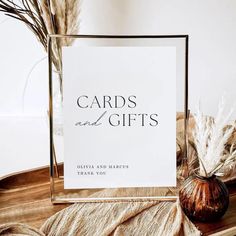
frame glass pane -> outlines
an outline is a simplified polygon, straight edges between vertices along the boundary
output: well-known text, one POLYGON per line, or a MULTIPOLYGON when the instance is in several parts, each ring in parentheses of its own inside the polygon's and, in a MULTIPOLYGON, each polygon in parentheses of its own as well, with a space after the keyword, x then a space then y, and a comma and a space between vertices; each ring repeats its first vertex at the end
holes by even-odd
MULTIPOLYGON (((50 123, 50 164, 51 186, 51 198, 53 203, 78 202, 119 201, 167 200, 175 200, 177 197, 177 186, 147 187, 129 187, 107 188, 80 188, 66 189, 64 186, 64 108, 64 82, 65 52, 68 48, 76 51, 79 48, 85 48, 85 50, 92 47, 96 47, 102 50, 105 48, 145 48, 153 50, 160 48, 174 48, 176 57, 176 72, 176 121, 179 117, 183 117, 183 121, 181 130, 183 147, 178 151, 178 155, 182 154, 182 160, 186 158, 187 150, 187 139, 186 135, 187 125, 188 103, 188 36, 184 35, 152 36, 124 36, 80 35, 51 35, 48 40, 49 74, 49 87, 50 99, 49 103, 50 123)), ((182 162, 175 161, 176 165, 177 178, 176 182, 178 186, 182 177, 179 170, 177 173, 177 164, 180 168, 182 162)), ((164 138, 168 141, 168 132, 164 138)), ((166 111, 168 111, 168 107, 165 107, 166 111)), ((177 158, 177 149, 176 151, 176 160, 177 158)), ((165 93, 169 93, 166 89, 165 93)))

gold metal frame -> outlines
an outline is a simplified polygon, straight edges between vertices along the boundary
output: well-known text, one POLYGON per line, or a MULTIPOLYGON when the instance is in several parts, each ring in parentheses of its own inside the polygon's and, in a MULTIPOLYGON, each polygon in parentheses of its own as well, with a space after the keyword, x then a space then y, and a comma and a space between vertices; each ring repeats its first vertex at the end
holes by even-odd
POLYGON ((49 83, 49 124, 50 130, 49 134, 50 148, 50 186, 51 200, 53 204, 60 203, 89 202, 114 202, 121 201, 125 202, 130 201, 174 201, 179 197, 175 196, 161 196, 127 197, 100 197, 96 198, 86 197, 73 197, 73 194, 69 197, 62 194, 57 194, 55 190, 55 185, 59 182, 64 183, 64 178, 63 174, 60 174, 61 170, 64 167, 59 163, 57 163, 53 134, 53 105, 52 70, 52 39, 71 38, 77 38, 100 39, 145 39, 158 38, 162 39, 181 38, 185 41, 185 73, 184 77, 185 81, 184 90, 184 147, 183 151, 184 155, 184 158, 187 162, 187 132, 189 111, 188 108, 188 65, 189 43, 189 35, 63 35, 55 34, 48 36, 48 61, 49 83))

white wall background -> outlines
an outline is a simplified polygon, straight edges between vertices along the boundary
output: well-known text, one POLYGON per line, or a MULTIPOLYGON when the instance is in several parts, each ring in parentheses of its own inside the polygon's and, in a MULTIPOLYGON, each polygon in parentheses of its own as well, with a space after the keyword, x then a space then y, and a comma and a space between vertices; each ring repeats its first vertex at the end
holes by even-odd
MULTIPOLYGON (((189 83, 189 109, 194 110, 200 97, 204 107, 204 111, 209 114, 215 114, 220 96, 225 93, 230 104, 234 104, 236 96, 235 92, 236 88, 236 0, 126 0, 83 0, 81 7, 81 22, 80 33, 85 34, 190 34, 189 83)), ((38 61, 43 59, 46 55, 41 46, 36 40, 33 34, 21 23, 0 14, 0 133, 0 151, 4 166, 0 171, 0 175, 8 172, 8 168, 12 171, 48 163, 47 125, 45 119, 47 107, 47 60, 41 61, 30 74, 25 92, 23 110, 23 93, 27 78, 31 69, 38 61), (6 164, 11 160, 21 163, 29 158, 34 159, 34 164, 12 165, 6 164), (13 131, 19 134, 18 129, 22 135, 13 135, 13 131), (33 122, 24 122, 32 117, 33 122), (30 136, 27 130, 31 130, 30 136)))

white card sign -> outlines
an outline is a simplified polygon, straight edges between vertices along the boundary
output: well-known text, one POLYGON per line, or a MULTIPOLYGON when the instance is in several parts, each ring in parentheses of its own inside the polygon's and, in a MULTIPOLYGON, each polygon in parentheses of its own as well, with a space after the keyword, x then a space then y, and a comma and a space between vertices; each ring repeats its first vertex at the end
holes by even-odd
POLYGON ((101 188, 138 187, 151 187, 176 186, 176 48, 171 46, 159 46, 155 47, 63 47, 63 104, 64 126, 64 189, 101 188))

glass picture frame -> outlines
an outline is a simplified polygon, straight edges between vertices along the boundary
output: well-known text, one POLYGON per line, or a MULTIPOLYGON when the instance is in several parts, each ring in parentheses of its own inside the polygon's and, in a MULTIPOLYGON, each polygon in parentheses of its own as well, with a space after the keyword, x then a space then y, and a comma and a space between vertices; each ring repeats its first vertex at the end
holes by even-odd
MULTIPOLYGON (((163 56, 167 61, 171 58, 164 56, 166 48, 169 48, 173 59, 171 71, 175 73, 176 81, 169 81, 169 86, 173 82, 176 88, 175 101, 176 106, 175 111, 176 117, 180 115, 183 119, 182 131, 183 135, 182 159, 180 164, 184 169, 187 161, 187 136, 188 114, 188 48, 189 40, 188 35, 119 35, 50 35, 48 38, 49 94, 50 158, 50 190, 52 203, 96 202, 127 201, 151 201, 155 200, 174 201, 177 199, 179 182, 179 177, 184 178, 184 176, 177 176, 177 162, 175 154, 176 178, 176 182, 175 186, 146 186, 147 181, 144 183, 145 187, 137 180, 137 186, 133 187, 128 185, 123 187, 124 181, 117 187, 106 185, 102 186, 102 182, 94 185, 88 181, 88 186, 77 184, 81 187, 76 188, 77 178, 73 187, 65 188, 64 154, 65 134, 65 117, 64 96, 68 97, 67 101, 69 100, 70 88, 68 81, 71 75, 69 71, 76 70, 76 67, 69 67, 76 61, 82 61, 78 73, 82 71, 83 64, 84 62, 82 57, 92 52, 94 48, 98 48, 98 52, 93 57, 104 61, 104 63, 110 63, 107 57, 114 54, 114 58, 117 58, 122 48, 125 54, 121 55, 129 55, 130 48, 137 49, 137 58, 141 51, 148 51, 146 61, 151 56, 155 57, 155 52, 159 52, 162 47, 163 51, 163 56), (82 56, 81 49, 85 51, 82 56), (77 59, 77 51, 80 52, 77 59), (66 84, 67 90, 63 88, 66 84), (105 51, 107 47, 109 52, 105 51), (65 59, 67 54, 67 61, 65 59), (66 54, 67 51, 71 52, 66 54)), ((67 145, 70 150, 67 149, 68 156, 73 156, 72 146, 67 145)), ((70 135, 67 130, 67 143, 70 142, 70 135)), ((88 57, 85 65, 91 64, 88 57)), ((166 101, 166 105, 170 101, 165 94, 166 101)), ((66 116, 69 117, 68 112, 68 104, 66 116)), ((163 109, 168 112, 168 106, 163 109)), ((86 78, 86 70, 84 70, 84 75, 86 78)), ((169 89, 164 92, 169 94, 169 89)), ((138 64, 133 68, 139 68, 138 64)), ((155 97, 155 91, 153 87, 153 93, 155 97)), ((100 70, 105 70, 106 66, 100 70)), ((109 71, 111 76, 113 71, 109 71)), ((168 137, 168 132, 164 135, 168 137)), ((99 69, 96 69, 95 75, 99 69)), ((81 158, 77 155, 77 159, 81 158)), ((125 174, 123 178, 127 178, 125 174)), ((70 184, 69 180, 66 181, 70 184)))

